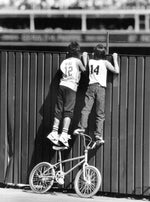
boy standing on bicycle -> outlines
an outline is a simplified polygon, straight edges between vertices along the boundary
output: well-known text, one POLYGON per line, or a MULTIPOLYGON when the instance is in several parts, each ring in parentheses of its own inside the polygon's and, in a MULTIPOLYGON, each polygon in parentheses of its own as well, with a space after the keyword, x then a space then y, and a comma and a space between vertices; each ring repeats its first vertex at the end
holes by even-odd
POLYGON ((89 83, 87 91, 85 97, 85 105, 81 112, 81 118, 79 123, 78 126, 80 127, 73 132, 77 134, 81 132, 85 132, 85 130, 87 127, 88 122, 88 118, 93 106, 94 102, 96 102, 96 129, 94 133, 95 137, 95 139, 101 142, 102 143, 104 143, 103 136, 103 124, 105 117, 105 93, 107 78, 107 69, 116 74, 119 74, 119 67, 117 59, 117 54, 113 52, 113 56, 114 66, 107 60, 106 59, 106 51, 105 47, 101 44, 98 44, 94 49, 94 59, 90 59, 88 63, 89 69, 89 83))
MULTIPOLYGON (((73 114, 76 98, 76 93, 81 73, 82 72, 86 70, 80 59, 81 57, 81 53, 79 44, 76 42, 71 42, 68 47, 68 58, 63 61, 60 66, 60 69, 62 73, 62 77, 60 81, 57 98, 57 102, 55 108, 55 114, 53 127, 52 132, 46 137, 50 140, 55 144, 58 145, 61 143, 66 146, 68 147, 68 141, 70 137, 68 133, 69 128, 73 114), (63 124, 62 133, 59 135, 58 133, 60 122, 63 117, 63 124)), ((83 54, 83 61, 87 62, 87 54, 85 54, 87 53, 83 54)))

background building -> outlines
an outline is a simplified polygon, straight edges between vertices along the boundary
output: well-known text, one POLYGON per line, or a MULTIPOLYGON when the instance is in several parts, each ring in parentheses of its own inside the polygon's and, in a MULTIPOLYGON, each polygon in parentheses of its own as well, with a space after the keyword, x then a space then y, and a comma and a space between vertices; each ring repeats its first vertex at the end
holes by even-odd
POLYGON ((150 37, 149 33, 150 29, 150 0, 106 0, 62 0, 8 0, 4 2, 0 0, 0 45, 4 47, 16 46, 22 48, 29 46, 33 48, 43 47, 45 49, 50 46, 54 51, 59 45, 59 49, 64 50, 69 41, 76 40, 80 42, 81 46, 91 50, 91 49, 97 42, 101 42, 105 43, 107 39, 107 33, 109 33, 109 41, 110 51, 118 50, 121 53, 131 53, 133 52, 147 54, 150 46, 150 37))

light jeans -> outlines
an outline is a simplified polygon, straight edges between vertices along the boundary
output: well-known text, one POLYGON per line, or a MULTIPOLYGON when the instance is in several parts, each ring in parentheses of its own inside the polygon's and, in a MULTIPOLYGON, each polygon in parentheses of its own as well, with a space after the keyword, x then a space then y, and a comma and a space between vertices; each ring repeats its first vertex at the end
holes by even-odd
POLYGON ((103 137, 103 125, 105 118, 105 88, 101 86, 97 83, 93 84, 90 84, 88 87, 85 97, 85 105, 81 112, 81 117, 80 122, 78 126, 81 128, 82 128, 86 129, 88 125, 88 121, 89 115, 91 112, 94 102, 95 102, 96 107, 96 111, 95 120, 94 120, 96 124, 96 129, 94 133, 94 135, 98 136, 103 137))

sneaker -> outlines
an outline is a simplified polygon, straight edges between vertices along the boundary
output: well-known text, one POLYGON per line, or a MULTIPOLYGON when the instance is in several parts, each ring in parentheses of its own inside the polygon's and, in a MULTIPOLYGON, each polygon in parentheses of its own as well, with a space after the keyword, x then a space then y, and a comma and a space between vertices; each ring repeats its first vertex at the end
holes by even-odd
POLYGON ((85 133, 85 129, 77 128, 79 129, 75 129, 73 133, 74 134, 80 135, 78 134, 82 133, 85 133))
POLYGON ((59 178, 58 180, 57 178, 57 182, 61 185, 65 184, 64 183, 64 179, 63 178, 59 178))
POLYGON ((97 141, 102 144, 105 142, 101 136, 96 135, 95 137, 96 141, 97 141))
POLYGON ((59 145, 59 136, 57 131, 52 131, 47 137, 48 139, 56 145, 59 145))
POLYGON ((68 133, 62 132, 62 134, 60 136, 59 141, 64 145, 67 147, 69 147, 69 145, 68 140, 71 139, 70 135, 66 134, 68 133))

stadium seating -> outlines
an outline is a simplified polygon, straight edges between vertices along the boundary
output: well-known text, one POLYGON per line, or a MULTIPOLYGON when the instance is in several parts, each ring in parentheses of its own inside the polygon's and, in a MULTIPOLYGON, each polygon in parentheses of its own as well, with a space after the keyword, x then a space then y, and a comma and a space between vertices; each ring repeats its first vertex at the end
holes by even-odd
POLYGON ((150 8, 150 0, 105 0, 60 0, 35 0, 37 1, 31 0, 4 0, 6 1, 0 0, 0 9, 9 9, 7 8, 19 9, 23 10, 30 9, 136 9, 134 8, 141 9, 141 8, 148 9, 150 8))

